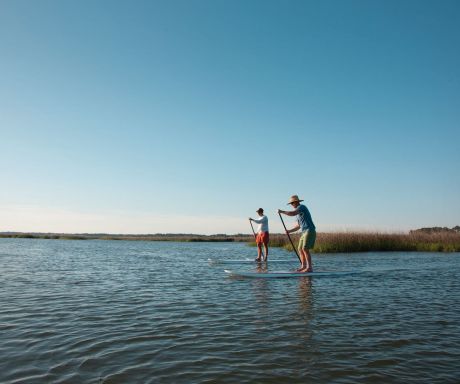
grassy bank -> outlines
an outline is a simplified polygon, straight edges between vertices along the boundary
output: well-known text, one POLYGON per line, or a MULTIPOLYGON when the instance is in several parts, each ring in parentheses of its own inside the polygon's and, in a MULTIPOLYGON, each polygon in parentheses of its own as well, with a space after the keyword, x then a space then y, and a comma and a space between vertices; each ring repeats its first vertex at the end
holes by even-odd
POLYGON ((4 233, 0 233, 0 238, 15 238, 38 239, 63 240, 117 240, 140 241, 163 241, 186 242, 247 242, 254 238, 252 235, 241 234, 231 235, 222 234, 210 235, 186 234, 141 234, 137 235, 123 234, 85 234, 45 233, 2 232, 4 233))
MULTIPOLYGON (((352 233, 348 232, 336 233, 318 233, 316 242, 313 253, 338 253, 384 251, 415 251, 438 252, 460 252, 460 233, 425 233, 416 231, 408 234, 361 233, 352 233)), ((277 247, 283 247, 292 251, 292 247, 286 235, 274 234, 270 236, 270 246, 277 247)), ((300 235, 290 235, 296 247, 300 235)))
MULTIPOLYGON (((418 230, 407 234, 361 233, 356 232, 318 233, 313 253, 339 253, 385 251, 416 251, 439 252, 460 252, 460 233, 443 231, 435 232, 426 232, 418 230)), ((246 242, 254 246, 254 236, 247 234, 225 235, 226 234, 208 235, 184 234, 146 234, 140 235, 106 234, 76 234, 42 233, 13 233, 0 233, 0 238, 19 238, 73 240, 119 240, 142 241, 164 241, 187 242, 246 242)), ((283 247, 292 251, 292 247, 285 234, 270 234, 270 247, 283 247)), ((290 235, 295 245, 298 241, 299 235, 290 235)))

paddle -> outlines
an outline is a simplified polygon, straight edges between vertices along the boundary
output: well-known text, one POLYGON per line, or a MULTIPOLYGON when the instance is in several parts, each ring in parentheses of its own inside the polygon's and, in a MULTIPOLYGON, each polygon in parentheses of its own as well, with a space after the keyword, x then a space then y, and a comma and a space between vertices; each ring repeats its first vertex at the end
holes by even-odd
POLYGON ((283 219, 280 212, 278 212, 282 223, 287 235, 292 246, 300 262, 302 263, 301 259, 296 249, 288 232, 283 219))
MULTIPOLYGON (((253 227, 252 222, 253 221, 249 220, 252 230, 255 240, 256 238, 256 234, 253 227)), ((262 258, 265 258, 265 256, 262 248, 261 247, 261 252, 262 258)))

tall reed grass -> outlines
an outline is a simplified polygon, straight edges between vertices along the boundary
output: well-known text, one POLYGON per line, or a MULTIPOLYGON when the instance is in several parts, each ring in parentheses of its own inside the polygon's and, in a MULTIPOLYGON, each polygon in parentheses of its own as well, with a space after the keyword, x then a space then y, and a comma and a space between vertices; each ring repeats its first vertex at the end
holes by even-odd
MULTIPOLYGON (((427 233, 415 232, 404 234, 368 233, 348 232, 339 232, 335 233, 318 233, 313 253, 338 253, 383 251, 413 251, 436 252, 460 252, 460 233, 427 233)), ((285 234, 270 234, 270 246, 275 247, 282 247, 289 250, 293 250, 292 246, 285 234)), ((299 235, 290 235, 295 245, 297 247, 299 235)))

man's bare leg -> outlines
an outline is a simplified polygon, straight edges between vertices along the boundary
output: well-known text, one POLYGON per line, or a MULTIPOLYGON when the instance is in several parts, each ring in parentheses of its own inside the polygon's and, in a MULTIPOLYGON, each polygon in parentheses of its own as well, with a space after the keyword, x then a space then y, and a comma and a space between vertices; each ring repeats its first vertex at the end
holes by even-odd
POLYGON ((299 272, 304 272, 307 268, 307 263, 306 254, 305 254, 303 249, 299 249, 299 253, 301 265, 299 269, 296 270, 299 272))
POLYGON ((263 244, 258 243, 260 244, 257 244, 258 251, 258 255, 256 259, 254 260, 259 261, 261 261, 262 245, 263 244))
POLYGON ((301 250, 302 258, 304 261, 302 265, 303 265, 303 268, 299 271, 302 272, 313 272, 312 262, 311 255, 308 249, 303 249, 301 250))

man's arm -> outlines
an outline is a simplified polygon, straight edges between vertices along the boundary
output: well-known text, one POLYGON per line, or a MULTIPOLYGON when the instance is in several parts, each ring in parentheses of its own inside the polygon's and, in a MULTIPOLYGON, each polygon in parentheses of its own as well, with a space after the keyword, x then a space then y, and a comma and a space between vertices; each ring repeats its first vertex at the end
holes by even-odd
POLYGON ((279 209, 278 208, 278 213, 280 213, 284 214, 288 216, 296 216, 298 214, 298 210, 296 209, 292 211, 286 211, 279 209))
POLYGON ((295 232, 300 229, 300 227, 298 224, 293 228, 291 229, 286 231, 287 233, 291 233, 295 232))

